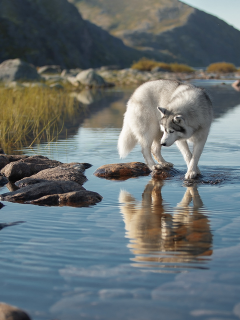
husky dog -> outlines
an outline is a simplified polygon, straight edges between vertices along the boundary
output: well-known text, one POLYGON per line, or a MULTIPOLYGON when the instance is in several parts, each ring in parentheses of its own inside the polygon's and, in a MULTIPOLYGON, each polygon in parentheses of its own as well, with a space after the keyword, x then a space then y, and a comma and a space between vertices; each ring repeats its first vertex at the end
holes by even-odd
POLYGON ((203 89, 196 87, 192 85, 170 80, 158 80, 146 82, 136 89, 127 104, 127 110, 124 116, 124 120, 123 127, 118 140, 118 149, 120 157, 124 158, 133 148, 138 141, 142 148, 142 153, 150 170, 159 169, 166 167, 172 167, 173 164, 165 161, 161 154, 161 146, 171 146, 175 141, 187 164, 188 169, 185 178, 192 179, 201 174, 197 165, 207 139, 213 116, 211 100, 203 89), (193 142, 193 152, 190 151, 187 141, 193 142), (152 157, 152 154, 158 162, 157 166, 152 157))

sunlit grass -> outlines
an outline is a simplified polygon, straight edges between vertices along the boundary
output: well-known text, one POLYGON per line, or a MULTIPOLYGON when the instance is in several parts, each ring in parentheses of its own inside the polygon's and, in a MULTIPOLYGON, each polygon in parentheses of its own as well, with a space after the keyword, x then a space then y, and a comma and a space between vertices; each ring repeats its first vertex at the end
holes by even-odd
POLYGON ((134 63, 131 67, 133 69, 134 69, 142 71, 152 71, 155 67, 159 67, 164 70, 166 71, 173 72, 183 72, 187 73, 194 72, 194 70, 189 66, 184 64, 172 63, 168 64, 168 63, 161 62, 157 62, 157 61, 145 58, 141 58, 140 60, 134 63))
POLYGON ((63 126, 63 120, 65 116, 70 116, 74 114, 74 109, 76 105, 75 99, 69 94, 68 90, 54 90, 47 87, 45 88, 34 87, 30 88, 17 89, 6 88, 2 86, 0 90, 0 146, 8 153, 15 149, 21 148, 21 146, 30 146, 34 143, 38 143, 42 140, 47 141, 52 141, 57 138, 63 126))
POLYGON ((230 63, 222 62, 217 62, 219 63, 214 63, 209 65, 206 71, 208 72, 217 73, 227 73, 236 72, 237 70, 237 69, 234 64, 230 63))

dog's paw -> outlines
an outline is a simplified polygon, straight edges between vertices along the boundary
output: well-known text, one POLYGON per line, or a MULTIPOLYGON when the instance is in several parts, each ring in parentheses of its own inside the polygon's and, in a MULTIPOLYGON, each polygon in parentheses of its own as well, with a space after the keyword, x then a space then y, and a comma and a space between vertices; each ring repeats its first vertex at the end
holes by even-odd
POLYGON ((188 171, 185 175, 185 179, 187 179, 187 180, 196 178, 198 174, 198 170, 194 171, 195 170, 192 170, 188 171))
POLYGON ((167 168, 175 166, 171 163, 166 161, 162 162, 158 164, 161 165, 162 168, 167 168))
POLYGON ((153 171, 156 170, 161 170, 165 167, 163 165, 159 164, 152 166, 151 170, 153 171))

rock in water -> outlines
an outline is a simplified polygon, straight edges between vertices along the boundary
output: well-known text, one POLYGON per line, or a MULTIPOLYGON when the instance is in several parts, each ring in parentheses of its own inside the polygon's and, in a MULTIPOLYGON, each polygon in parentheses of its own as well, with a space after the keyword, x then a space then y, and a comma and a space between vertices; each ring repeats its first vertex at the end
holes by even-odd
POLYGON ((0 303, 0 320, 31 320, 27 313, 24 311, 14 306, 9 305, 4 303, 0 303))
POLYGON ((37 205, 48 205, 55 206, 53 205, 80 207, 92 205, 94 205, 102 200, 102 196, 95 192, 90 191, 83 189, 85 190, 76 191, 60 194, 48 195, 35 200, 29 201, 29 203, 37 205))
POLYGON ((163 180, 174 176, 180 173, 179 172, 179 171, 171 167, 167 167, 167 168, 160 169, 152 171, 151 174, 152 178, 156 180, 163 180))
POLYGON ((39 172, 39 171, 50 168, 56 167, 62 164, 61 162, 53 160, 48 159, 47 157, 39 156, 32 156, 16 161, 12 162, 8 164, 1 170, 1 174, 5 176, 10 180, 14 181, 19 180, 25 177, 28 177, 39 172))
POLYGON ((79 184, 79 185, 83 185, 87 180, 86 176, 82 172, 80 164, 73 163, 71 164, 64 164, 56 167, 43 170, 34 175, 22 179, 16 182, 15 185, 20 188, 21 188, 38 183, 45 181, 73 181, 79 184))
POLYGON ((20 80, 37 81, 41 80, 41 76, 38 73, 35 67, 31 64, 25 62, 19 59, 10 59, 5 61, 0 64, 0 80, 3 81, 10 82, 20 80))
POLYGON ((115 179, 124 180, 133 177, 149 175, 150 171, 151 172, 147 165, 143 163, 139 162, 131 162, 129 163, 124 163, 112 164, 104 165, 98 168, 94 173, 95 176, 108 179, 115 179))

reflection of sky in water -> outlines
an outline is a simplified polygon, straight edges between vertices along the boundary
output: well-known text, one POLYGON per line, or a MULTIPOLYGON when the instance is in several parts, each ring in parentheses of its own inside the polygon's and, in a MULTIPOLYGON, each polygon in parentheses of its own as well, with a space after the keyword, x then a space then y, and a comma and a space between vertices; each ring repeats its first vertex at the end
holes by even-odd
MULTIPOLYGON (((2 222, 18 221, 22 219, 25 223, 2 229, 0 233, 0 244, 1 254, 0 265, 1 301, 14 304, 29 311, 33 319, 138 319, 159 319, 160 314, 165 319, 238 319, 240 315, 240 268, 239 165, 240 154, 239 141, 239 130, 240 106, 230 109, 223 116, 214 121, 209 138, 200 161, 200 167, 206 176, 216 174, 227 179, 221 185, 201 185, 191 188, 184 187, 180 176, 164 181, 163 186, 147 177, 122 181, 113 181, 96 178, 93 174, 97 167, 104 164, 120 162, 116 146, 120 128, 114 126, 114 114, 122 117, 126 98, 123 103, 111 103, 109 112, 97 112, 80 127, 77 132, 66 140, 35 146, 33 150, 25 150, 26 154, 38 153, 63 162, 88 162, 94 165, 85 172, 89 180, 84 186, 88 189, 98 192, 105 198, 100 204, 89 208, 51 207, 40 207, 7 203, 0 211, 2 222), (101 127, 102 121, 109 124, 109 128, 101 127)), ((164 156, 184 173, 186 167, 178 149, 174 146, 163 150, 164 156)), ((140 148, 136 147, 124 161, 143 161, 140 148)), ((1 193, 7 189, 1 188, 1 193)))

